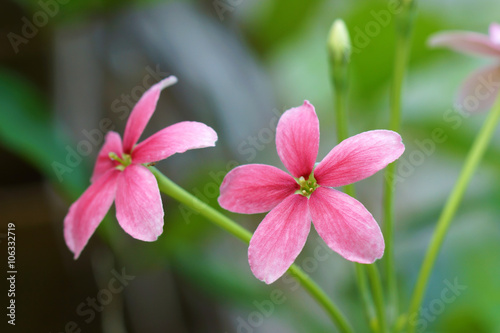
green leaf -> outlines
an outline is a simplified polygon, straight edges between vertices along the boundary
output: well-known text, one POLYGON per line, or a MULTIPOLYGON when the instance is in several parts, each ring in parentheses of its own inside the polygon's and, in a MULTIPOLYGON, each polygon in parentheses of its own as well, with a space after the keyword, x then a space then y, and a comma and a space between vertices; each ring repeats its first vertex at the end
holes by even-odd
POLYGON ((55 184, 70 197, 76 198, 88 184, 88 170, 84 165, 77 167, 71 167, 66 164, 67 152, 66 148, 72 141, 64 132, 61 125, 52 119, 49 106, 37 89, 25 79, 14 73, 0 68, 0 104, 2 108, 0 114, 0 144, 23 158, 55 184))

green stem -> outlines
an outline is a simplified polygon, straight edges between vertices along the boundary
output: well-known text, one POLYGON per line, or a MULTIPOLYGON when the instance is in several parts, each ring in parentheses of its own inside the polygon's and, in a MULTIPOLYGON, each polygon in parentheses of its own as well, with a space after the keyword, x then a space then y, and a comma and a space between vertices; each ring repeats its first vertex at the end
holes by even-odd
POLYGON ((393 240, 394 218, 393 214, 394 208, 394 189, 395 185, 393 180, 396 167, 396 163, 395 162, 387 166, 386 173, 386 180, 384 188, 383 205, 383 213, 384 219, 382 227, 385 241, 385 252, 384 256, 385 266, 384 265, 388 294, 388 302, 390 305, 389 314, 392 321, 397 316, 398 308, 398 298, 396 276, 394 258, 393 240))
MULTIPOLYGON (((335 64, 333 60, 331 60, 331 80, 334 94, 336 121, 337 139, 339 143, 344 140, 349 136, 347 111, 346 100, 347 102, 348 82, 348 64, 335 64)), ((365 314, 371 327, 378 327, 378 323, 372 326, 372 323, 377 323, 377 319, 374 315, 373 307, 374 307, 366 279, 365 265, 355 263, 357 284, 365 309, 365 314)), ((344 192, 352 197, 356 197, 354 184, 351 184, 344 186, 344 192)), ((379 310, 377 313, 381 313, 379 310)))
MULTIPOLYGON (((500 119, 500 98, 498 98, 492 110, 475 140, 467 156, 462 170, 454 188, 449 197, 437 223, 437 225, 422 265, 412 297, 408 314, 408 318, 416 317, 424 296, 430 274, 438 254, 451 222, 461 202, 470 181, 481 160, 492 137, 496 127, 500 119)), ((416 325, 409 325, 409 333, 415 332, 416 325)))
POLYGON ((365 268, 363 264, 355 263, 356 276, 359 290, 362 298, 365 305, 365 314, 370 327, 373 332, 379 332, 379 324, 376 316, 374 312, 373 300, 372 300, 370 292, 368 288, 366 277, 366 272, 365 268))
MULTIPOLYGON (((347 98, 347 71, 348 70, 341 68, 336 71, 332 73, 332 80, 335 99, 336 128, 337 132, 337 139, 339 143, 344 140, 349 136, 348 131, 348 122, 346 102, 347 98), (341 73, 337 73, 340 70, 341 73)), ((353 183, 348 185, 344 186, 345 193, 351 196, 355 197, 355 188, 353 183)))
MULTIPOLYGON (((393 79, 390 97, 390 114, 389 129, 399 133, 401 120, 401 104, 403 84, 410 53, 412 20, 412 12, 414 4, 407 1, 402 4, 402 13, 398 15, 396 23, 396 30, 397 36, 394 63, 393 79)), ((396 273, 394 259, 394 201, 396 161, 386 168, 383 202, 383 214, 384 218, 383 227, 383 232, 385 239, 385 252, 384 256, 385 264, 385 273, 387 284, 389 302, 390 306, 389 311, 390 321, 393 322, 397 316, 399 311, 396 273)))
POLYGON ((326 311, 329 315, 333 321, 339 328, 341 332, 348 332, 352 333, 354 332, 349 324, 341 312, 337 308, 331 300, 325 293, 304 271, 294 264, 289 268, 288 273, 292 276, 296 278, 302 285, 316 300, 326 311))
MULTIPOLYGON (((252 236, 250 232, 212 207, 203 202, 173 182, 154 167, 148 167, 156 177, 160 191, 170 196, 181 203, 198 212, 212 222, 235 236, 244 242, 249 243, 252 236)), ((308 275, 301 270, 297 265, 293 264, 288 271, 291 275, 295 277, 311 295, 325 310, 342 333, 352 333, 353 331, 344 316, 338 309, 334 303, 316 283, 310 279, 308 275)))
POLYGON ((214 208, 208 205, 179 186, 165 176, 157 169, 153 167, 148 167, 150 169, 157 179, 160 191, 168 195, 183 204, 204 216, 217 225, 235 236, 244 242, 249 243, 252 236, 252 233, 239 225, 214 208))
POLYGON ((379 273, 377 268, 375 264, 365 265, 367 270, 375 304, 375 309, 377 313, 379 328, 379 332, 385 333, 389 331, 387 331, 387 325, 385 317, 385 310, 384 303, 382 286, 379 273))
MULTIPOLYGON (((348 137, 348 122, 346 101, 347 99, 347 78, 345 77, 336 79, 335 76, 339 75, 331 74, 335 75, 333 79, 332 78, 334 91, 335 101, 335 106, 337 137, 339 143, 348 137)), ((347 76, 347 73, 343 74, 347 76)))

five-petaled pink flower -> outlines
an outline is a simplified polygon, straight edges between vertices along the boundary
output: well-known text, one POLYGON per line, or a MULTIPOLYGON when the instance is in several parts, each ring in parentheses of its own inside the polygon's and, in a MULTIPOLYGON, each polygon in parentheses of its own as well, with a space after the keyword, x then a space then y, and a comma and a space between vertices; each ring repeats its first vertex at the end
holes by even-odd
POLYGON ((467 112, 483 111, 491 108, 495 101, 499 91, 500 73, 500 24, 492 23, 489 28, 489 35, 480 34, 475 32, 461 31, 444 32, 433 35, 429 40, 429 46, 443 46, 464 53, 489 57, 493 57, 497 59, 497 63, 474 72, 466 79, 459 91, 457 103, 467 112))
POLYGON ((136 145, 138 140, 154 112, 161 90, 177 82, 173 75, 151 87, 145 92, 132 111, 126 125, 123 143, 118 133, 110 131, 106 136, 104 145, 99 153, 91 180, 91 185, 71 207, 64 221, 64 234, 67 245, 74 254, 76 260, 99 224, 115 201, 117 219, 122 228, 133 237, 145 241, 155 241, 162 232, 164 213, 158 185, 154 176, 145 165, 162 160, 176 153, 180 153, 193 149, 214 146, 218 136, 213 129, 199 122, 181 122, 167 127, 136 145))
POLYGON ((331 188, 342 186, 356 182, 372 175, 397 159, 405 150, 398 133, 385 130, 368 131, 346 139, 330 151, 328 155, 315 167, 319 144, 319 122, 313 106, 306 100, 303 105, 286 111, 281 117, 277 126, 276 141, 278 155, 291 175, 273 166, 257 164, 239 166, 228 173, 221 186, 219 202, 222 207, 233 212, 250 214, 270 211, 259 225, 250 242, 248 253, 251 270, 257 278, 270 284, 283 275, 301 251, 306 241, 312 221, 317 231, 330 248, 349 260, 361 263, 371 263, 383 256, 385 244, 379 226, 372 216, 360 202, 350 196, 331 188))

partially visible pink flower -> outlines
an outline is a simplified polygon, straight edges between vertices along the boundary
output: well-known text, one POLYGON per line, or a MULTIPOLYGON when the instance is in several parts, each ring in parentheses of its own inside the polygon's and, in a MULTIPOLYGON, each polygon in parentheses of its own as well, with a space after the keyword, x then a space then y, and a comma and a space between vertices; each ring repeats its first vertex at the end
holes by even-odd
POLYGON ((361 203, 350 196, 331 188, 347 185, 369 177, 398 158, 405 150, 398 133, 385 130, 368 131, 346 139, 338 145, 315 167, 319 144, 319 122, 313 106, 306 100, 303 105, 286 111, 281 117, 277 126, 276 141, 278 155, 291 175, 273 166, 254 164, 239 166, 227 174, 220 188, 221 195, 218 200, 222 207, 233 212, 250 214, 270 211, 258 227, 251 240, 248 252, 250 267, 255 276, 269 284, 281 277, 294 261, 303 248, 310 230, 311 219, 319 234, 329 247, 348 260, 363 263, 372 263, 383 256, 385 246, 383 237, 377 222, 361 203))
POLYGON ((91 185, 69 209, 64 221, 64 234, 66 243, 77 259, 79 255, 115 200, 117 219, 122 228, 134 238, 145 241, 155 241, 162 232, 164 213, 159 190, 155 177, 145 166, 149 163, 162 160, 176 153, 181 153, 187 150, 214 146, 218 136, 213 129, 199 122, 182 122, 166 127, 140 143, 136 144, 155 110, 162 89, 176 83, 178 78, 171 76, 151 87, 145 92, 132 111, 126 125, 123 143, 118 133, 110 131, 106 136, 104 145, 99 153, 91 179, 91 185))
POLYGON ((453 50, 469 54, 496 58, 497 63, 472 73, 465 81, 459 91, 457 103, 467 112, 483 111, 491 108, 495 101, 500 89, 500 25, 496 23, 492 23, 489 28, 489 35, 481 34, 473 32, 463 31, 444 32, 433 35, 429 40, 429 45, 435 47, 445 46, 453 50))

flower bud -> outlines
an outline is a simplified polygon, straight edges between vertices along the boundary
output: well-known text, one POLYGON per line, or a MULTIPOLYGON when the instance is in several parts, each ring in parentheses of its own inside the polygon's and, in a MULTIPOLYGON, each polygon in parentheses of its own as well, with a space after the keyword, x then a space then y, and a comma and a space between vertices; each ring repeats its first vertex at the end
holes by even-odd
POLYGON ((333 23, 328 36, 327 44, 331 61, 333 66, 340 66, 344 65, 348 63, 350 59, 351 49, 351 44, 349 34, 344 22, 340 19, 336 19, 333 23))

